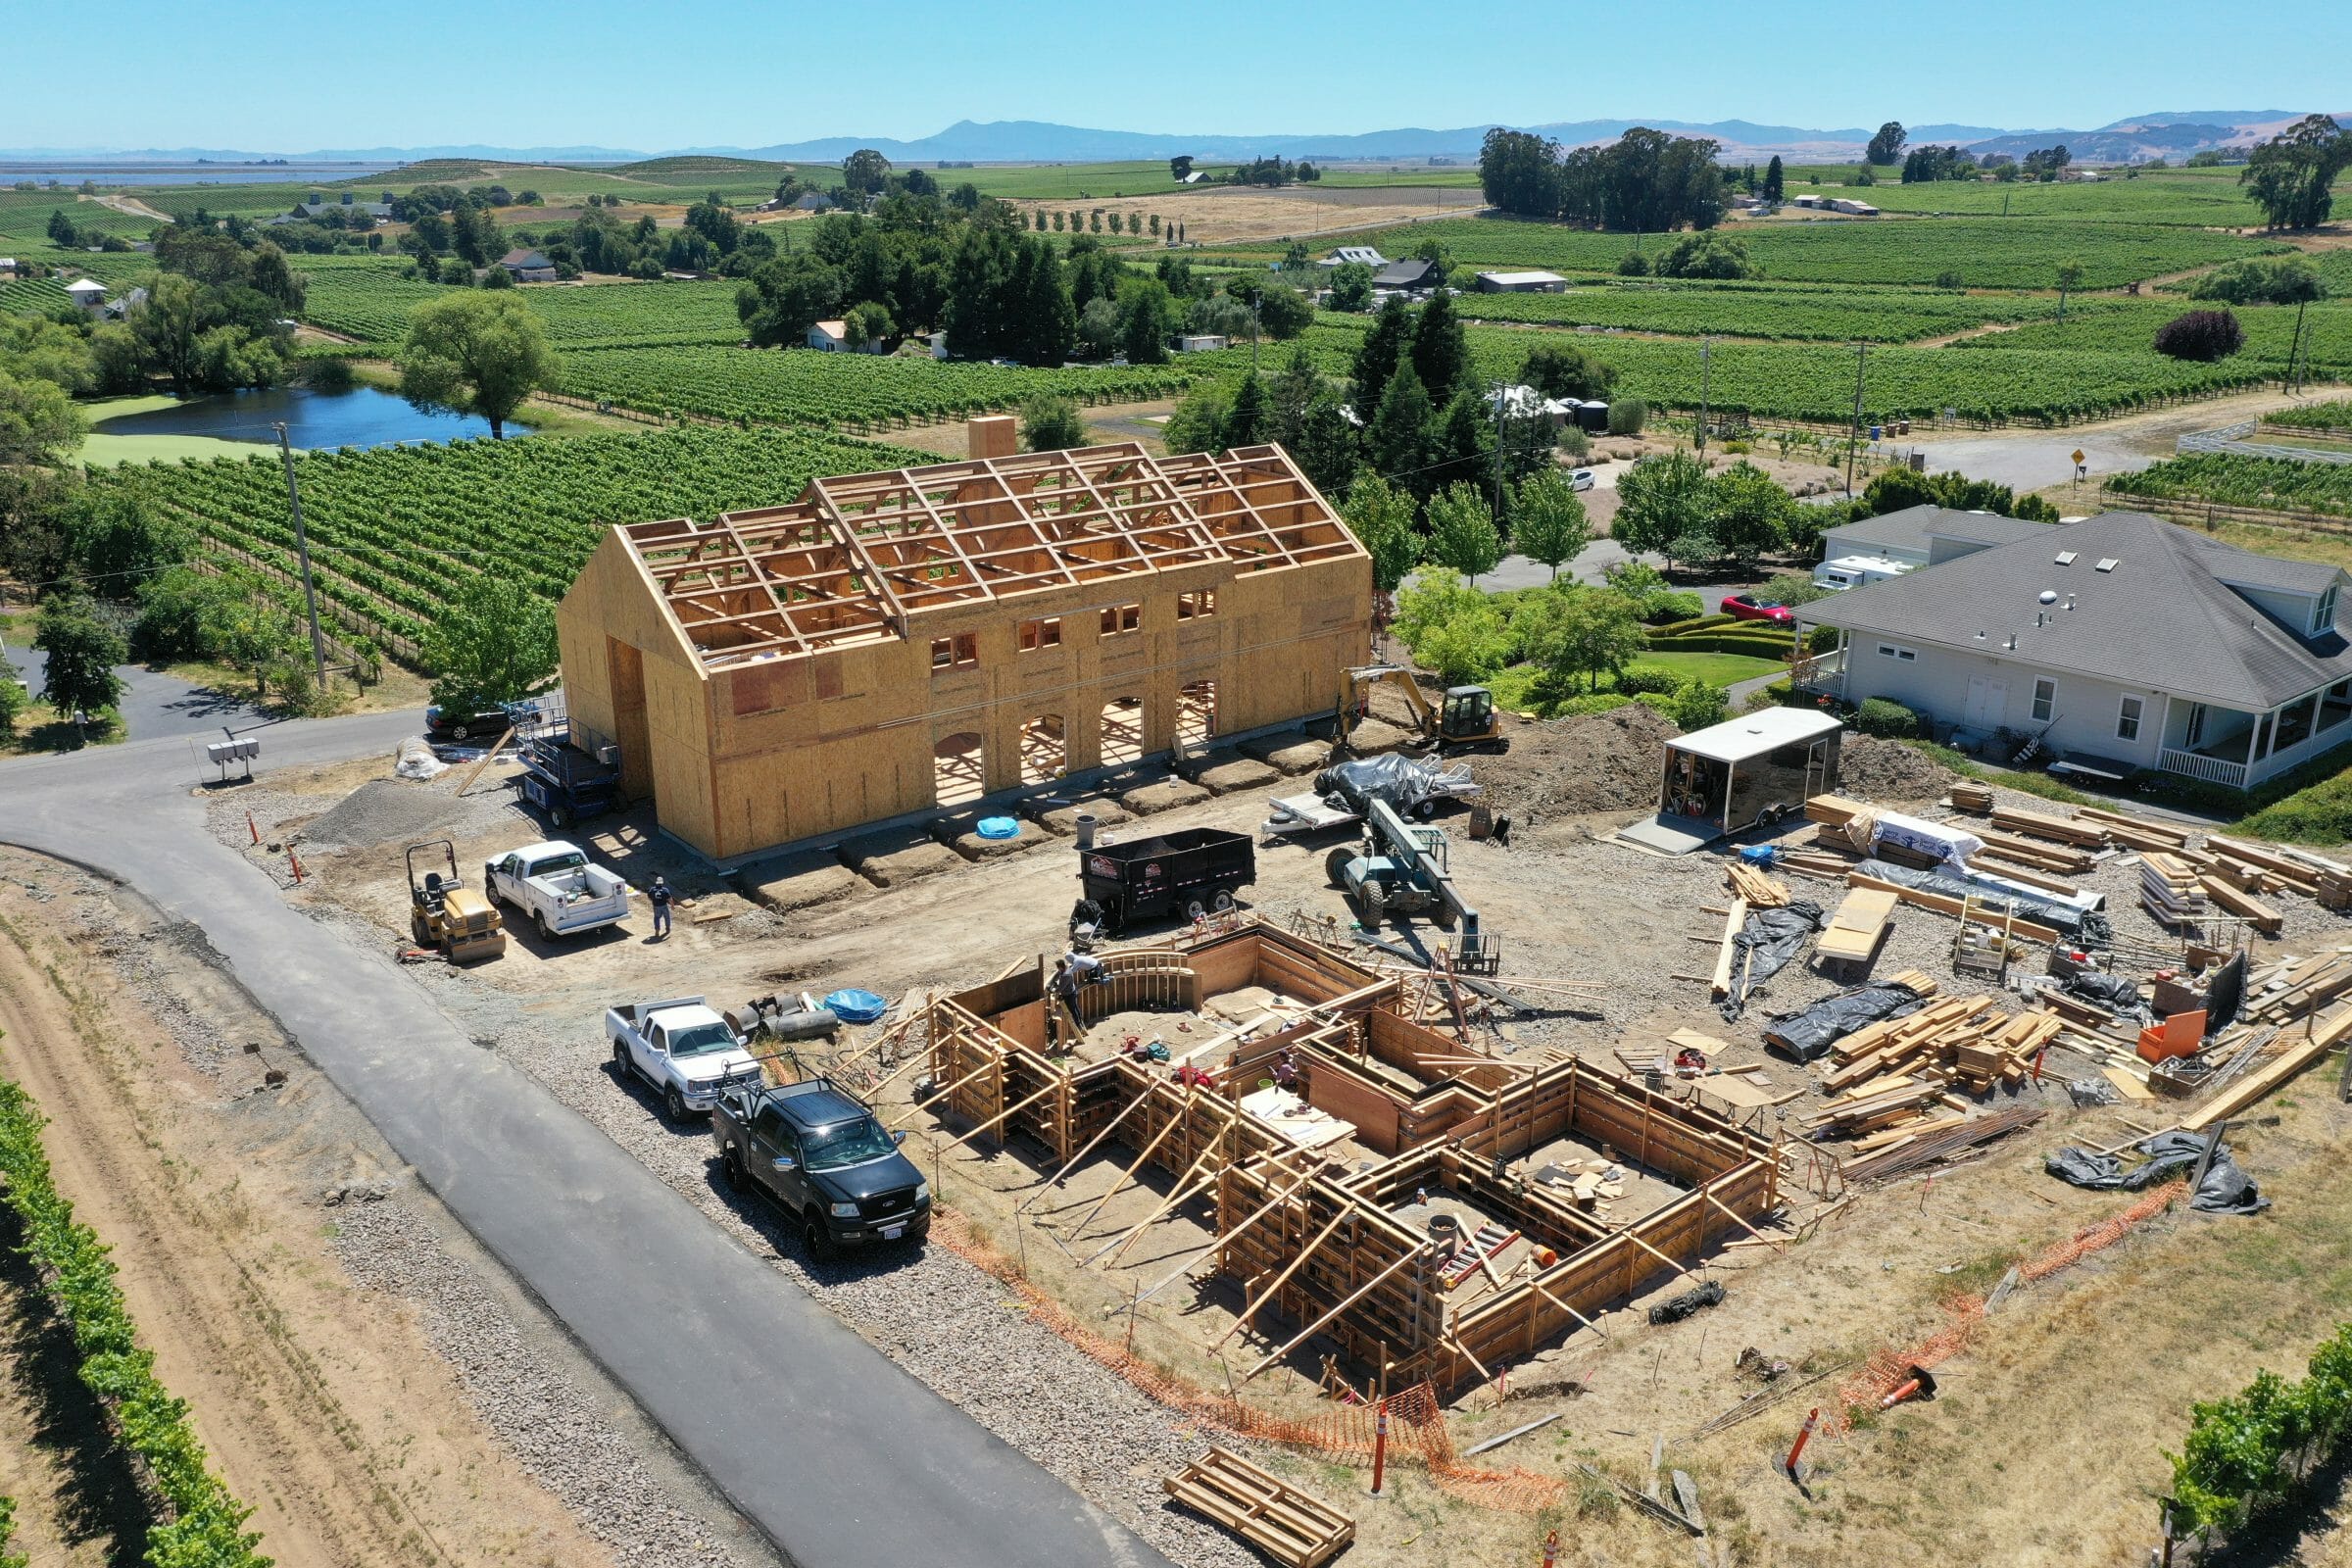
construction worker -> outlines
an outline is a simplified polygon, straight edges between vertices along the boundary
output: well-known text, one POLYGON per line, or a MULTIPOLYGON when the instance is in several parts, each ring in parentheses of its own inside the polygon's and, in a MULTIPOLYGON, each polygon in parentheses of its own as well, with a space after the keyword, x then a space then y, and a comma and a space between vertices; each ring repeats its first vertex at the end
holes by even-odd
POLYGON ((653 910, 653 924, 654 936, 658 940, 666 938, 670 931, 671 917, 672 892, 662 875, 655 875, 648 895, 653 910))
POLYGON ((1298 1072, 1296 1056, 1291 1049, 1285 1048, 1280 1054, 1273 1070, 1274 1081, 1278 1087, 1287 1093, 1296 1091, 1298 1083, 1298 1072))

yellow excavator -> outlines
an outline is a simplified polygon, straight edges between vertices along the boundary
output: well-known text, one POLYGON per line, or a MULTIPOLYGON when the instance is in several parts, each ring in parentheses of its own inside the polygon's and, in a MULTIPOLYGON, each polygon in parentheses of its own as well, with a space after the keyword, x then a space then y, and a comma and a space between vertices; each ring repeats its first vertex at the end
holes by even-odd
POLYGON ((412 935, 417 947, 439 951, 452 964, 502 956, 508 945, 501 912, 483 894, 466 888, 458 869, 452 840, 418 842, 408 847, 406 858, 412 904, 412 935), (424 852, 428 866, 437 852, 447 870, 427 869, 418 875, 418 852, 424 852))
POLYGON ((1336 716, 1335 756, 1348 751, 1347 737, 1373 689, 1384 684, 1397 688, 1416 727, 1420 743, 1437 753, 1480 749, 1501 752, 1509 750, 1490 689, 1470 684, 1448 688, 1443 695, 1441 705, 1434 708, 1408 667, 1384 664, 1349 667, 1344 671, 1336 716))

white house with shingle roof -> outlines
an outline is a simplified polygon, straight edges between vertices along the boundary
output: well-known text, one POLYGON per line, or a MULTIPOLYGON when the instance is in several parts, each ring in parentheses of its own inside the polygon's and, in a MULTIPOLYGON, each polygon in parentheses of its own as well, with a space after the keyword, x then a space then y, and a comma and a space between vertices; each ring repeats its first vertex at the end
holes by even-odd
POLYGON ((1827 684, 1845 700, 1891 699, 1928 716, 1938 737, 2040 736, 2052 753, 2086 763, 2174 772, 2236 788, 2249 788, 2352 739, 2352 641, 2340 616, 2341 569, 2251 554, 2143 514, 2110 513, 2067 524, 2039 526, 2030 535, 1799 607, 1798 625, 1837 628, 1843 657, 1827 684))

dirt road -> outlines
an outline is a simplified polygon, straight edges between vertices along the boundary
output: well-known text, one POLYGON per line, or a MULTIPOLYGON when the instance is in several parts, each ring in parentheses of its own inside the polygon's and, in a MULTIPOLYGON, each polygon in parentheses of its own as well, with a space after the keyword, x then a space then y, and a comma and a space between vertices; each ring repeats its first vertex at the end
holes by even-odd
MULTIPOLYGON (((351 1108, 200 956, 184 929, 143 916, 93 918, 100 895, 68 891, 90 879, 13 851, 0 854, 0 1069, 23 1083, 51 1120, 44 1137, 60 1188, 112 1249, 131 1313, 168 1388, 191 1403, 198 1432, 233 1492, 254 1506, 267 1552, 288 1568, 371 1564, 610 1563, 615 1560, 505 1453, 401 1300, 353 1284, 332 1248, 336 1201, 363 1201, 402 1185, 402 1171, 351 1108), (115 966, 134 954, 150 976, 184 997, 175 1019, 140 1003, 115 966), (203 1021, 227 1045, 211 1074, 192 1064, 173 1039, 203 1021)), ((36 1562, 104 1561, 109 1551, 85 1453, 66 1464, 12 1421, 7 1439, 25 1544, 36 1562)))

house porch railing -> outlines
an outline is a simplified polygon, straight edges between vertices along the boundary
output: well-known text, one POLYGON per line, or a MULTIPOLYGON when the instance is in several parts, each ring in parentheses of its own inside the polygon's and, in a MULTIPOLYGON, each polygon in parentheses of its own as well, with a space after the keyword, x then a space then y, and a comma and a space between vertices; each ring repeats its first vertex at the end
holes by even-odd
POLYGON ((2195 752, 2166 747, 2160 753, 2160 765, 2164 769, 2208 782, 2242 789, 2247 785, 2247 766, 2242 760, 2230 760, 2203 756, 2195 752))

